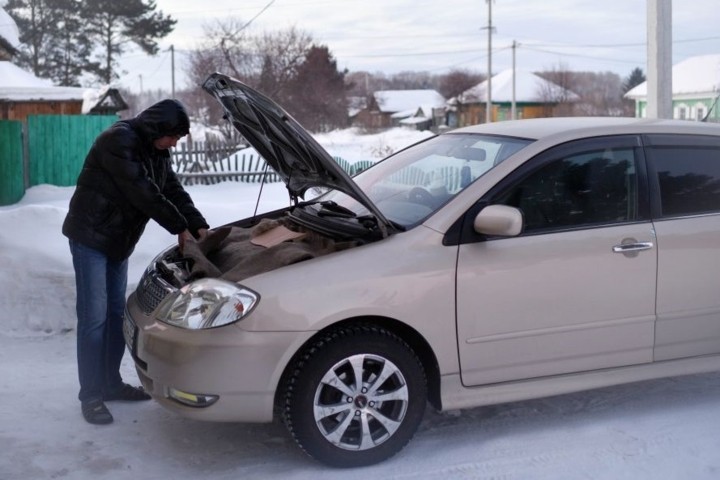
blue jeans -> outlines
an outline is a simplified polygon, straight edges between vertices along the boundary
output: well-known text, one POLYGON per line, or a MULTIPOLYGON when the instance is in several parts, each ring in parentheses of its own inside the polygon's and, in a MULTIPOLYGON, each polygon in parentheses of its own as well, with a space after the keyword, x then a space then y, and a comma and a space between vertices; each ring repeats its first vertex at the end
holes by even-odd
POLYGON ((126 297, 128 260, 116 261, 108 259, 103 253, 70 240, 70 247, 76 279, 77 301, 77 357, 80 388, 78 397, 81 402, 93 399, 102 399, 104 393, 114 392, 120 389, 123 383, 120 373, 120 365, 125 349, 122 327, 126 297))

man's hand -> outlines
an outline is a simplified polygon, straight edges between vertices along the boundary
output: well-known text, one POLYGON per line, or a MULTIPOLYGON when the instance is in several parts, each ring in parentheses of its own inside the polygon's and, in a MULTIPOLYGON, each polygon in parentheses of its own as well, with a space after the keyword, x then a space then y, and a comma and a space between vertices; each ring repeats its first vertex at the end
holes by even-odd
POLYGON ((205 228, 202 228, 198 229, 198 241, 202 241, 203 240, 207 237, 209 230, 205 228))

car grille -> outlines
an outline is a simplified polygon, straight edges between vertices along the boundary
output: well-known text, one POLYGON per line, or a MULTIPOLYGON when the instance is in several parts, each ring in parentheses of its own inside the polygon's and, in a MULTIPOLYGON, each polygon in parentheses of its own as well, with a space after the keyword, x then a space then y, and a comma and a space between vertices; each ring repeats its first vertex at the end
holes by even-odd
POLYGON ((174 288, 157 275, 156 271, 149 271, 144 274, 142 279, 136 290, 136 297, 141 308, 145 314, 149 314, 154 311, 163 299, 170 293, 175 290, 174 288))

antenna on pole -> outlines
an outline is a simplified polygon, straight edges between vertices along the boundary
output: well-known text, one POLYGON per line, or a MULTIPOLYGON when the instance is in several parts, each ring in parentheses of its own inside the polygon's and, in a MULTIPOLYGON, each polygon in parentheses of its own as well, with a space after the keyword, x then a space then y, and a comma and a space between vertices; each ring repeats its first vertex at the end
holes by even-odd
POLYGON ((172 98, 175 98, 175 62, 174 49, 174 45, 170 45, 171 59, 171 94, 172 98))
POLYGON ((511 119, 513 120, 517 119, 516 96, 516 56, 517 42, 513 39, 512 48, 512 90, 511 113, 511 119))
POLYGON ((488 52, 487 59, 488 57, 487 70, 486 105, 486 122, 488 123, 492 122, 492 35, 493 31, 492 20, 492 6, 493 0, 486 0, 488 7, 488 24, 486 28, 488 33, 488 52))

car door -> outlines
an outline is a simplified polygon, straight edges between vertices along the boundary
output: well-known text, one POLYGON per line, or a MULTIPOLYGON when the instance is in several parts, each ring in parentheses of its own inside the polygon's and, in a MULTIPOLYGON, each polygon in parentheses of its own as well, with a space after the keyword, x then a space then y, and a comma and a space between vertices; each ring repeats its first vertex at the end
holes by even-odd
POLYGON ((711 136, 689 135, 648 135, 643 138, 646 148, 651 191, 654 200, 652 212, 658 239, 658 281, 656 341, 654 359, 661 360, 720 353, 720 138, 711 136))
POLYGON ((549 150, 530 160, 491 190, 467 216, 458 255, 457 280, 457 327, 462 380, 468 386, 539 377, 651 362, 654 338, 657 253, 647 198, 647 185, 640 141, 637 136, 619 136, 572 142, 549 150), (524 229, 520 236, 509 238, 484 238, 467 230, 477 212, 486 204, 504 204, 519 208, 523 213, 524 229))

